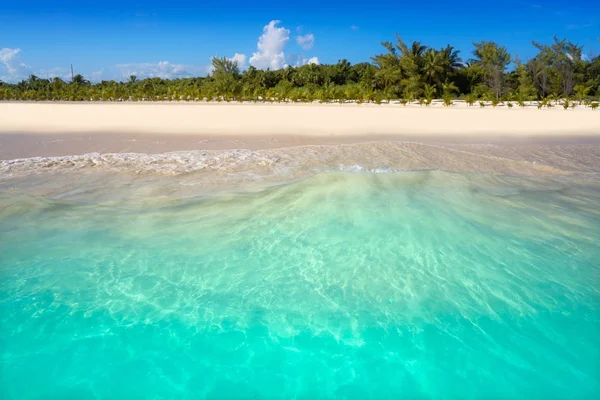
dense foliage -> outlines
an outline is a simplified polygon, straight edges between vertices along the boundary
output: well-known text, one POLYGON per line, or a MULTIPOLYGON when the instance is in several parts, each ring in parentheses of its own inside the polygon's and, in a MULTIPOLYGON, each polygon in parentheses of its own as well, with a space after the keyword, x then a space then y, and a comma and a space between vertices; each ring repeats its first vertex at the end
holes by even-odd
POLYGON ((453 46, 438 49, 430 48, 418 42, 406 43, 397 35, 395 43, 383 42, 384 51, 372 58, 371 63, 364 62, 352 65, 345 59, 331 65, 307 65, 276 70, 259 70, 253 67, 241 72, 236 63, 225 58, 214 58, 212 76, 169 80, 158 78, 138 79, 132 75, 127 82, 107 81, 92 83, 80 75, 75 75, 70 83, 59 78, 41 79, 34 75, 16 84, 0 83, 0 100, 104 100, 108 101, 131 100, 156 100, 275 101, 340 101, 347 100, 380 102, 391 99, 400 99, 404 103, 415 100, 427 105, 435 98, 441 98, 449 105, 453 98, 462 97, 471 105, 477 100, 488 100, 494 103, 509 99, 522 104, 527 100, 572 99, 581 102, 600 97, 600 56, 590 60, 584 59, 581 47, 566 40, 555 38, 551 45, 532 43, 539 51, 534 58, 525 63, 510 55, 506 48, 492 42, 475 42, 471 59, 463 59, 453 46))

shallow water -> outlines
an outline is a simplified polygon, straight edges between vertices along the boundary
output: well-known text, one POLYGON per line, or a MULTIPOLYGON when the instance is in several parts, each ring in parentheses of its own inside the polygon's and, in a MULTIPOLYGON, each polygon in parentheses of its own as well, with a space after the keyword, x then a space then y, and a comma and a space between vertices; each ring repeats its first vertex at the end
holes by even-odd
POLYGON ((11 181, 0 196, 0 398, 258 398, 337 399, 428 398, 589 398, 600 395, 600 182, 597 177, 533 178, 438 172, 391 172, 386 168, 375 173, 324 173, 294 183, 252 190, 207 195, 190 184, 192 177, 140 177, 129 180, 88 175, 77 176, 77 185, 47 183, 37 191, 30 189, 43 179, 11 181))

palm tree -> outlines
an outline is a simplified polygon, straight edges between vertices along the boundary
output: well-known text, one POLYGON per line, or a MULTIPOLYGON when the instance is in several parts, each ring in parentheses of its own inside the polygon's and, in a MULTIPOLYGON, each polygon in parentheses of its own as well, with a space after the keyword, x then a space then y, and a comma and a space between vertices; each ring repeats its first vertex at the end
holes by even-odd
POLYGON ((397 35, 396 41, 381 43, 386 50, 372 58, 372 63, 352 64, 343 59, 332 65, 308 65, 277 70, 259 70, 250 66, 243 74, 236 63, 226 58, 213 59, 214 71, 211 76, 179 79, 139 78, 133 75, 123 82, 107 81, 92 84, 79 74, 70 81, 64 82, 58 78, 48 80, 32 75, 17 83, 0 83, 0 98, 7 99, 104 100, 134 99, 191 101, 197 99, 241 100, 275 98, 282 100, 287 98, 300 101, 353 99, 377 101, 402 95, 407 101, 417 97, 425 103, 424 95, 431 101, 439 96, 450 101, 459 91, 470 98, 470 105, 478 98, 493 100, 498 104, 509 93, 521 106, 534 95, 543 98, 552 93, 563 95, 573 92, 574 98, 589 105, 592 99, 600 95, 600 56, 588 60, 581 57, 580 48, 564 40, 555 42, 552 46, 536 46, 540 51, 529 63, 521 64, 515 59, 516 69, 506 72, 507 63, 513 59, 504 47, 492 42, 474 43, 474 61, 463 63, 457 50, 449 45, 439 49, 431 49, 417 41, 406 43, 397 35))
POLYGON ((329 78, 334 83, 338 85, 344 85, 350 72, 351 66, 350 62, 344 59, 338 61, 338 63, 334 65, 331 69, 331 74, 329 78))
POLYGON ((453 46, 448 45, 440 51, 440 55, 442 59, 442 63, 445 70, 446 78, 455 71, 463 68, 464 65, 459 55, 460 51, 459 50, 455 50, 453 46))
POLYGON ((446 80, 442 85, 443 92, 445 96, 450 96, 454 93, 458 93, 458 88, 455 84, 455 83, 446 79, 446 80))
POLYGON ((442 63, 441 53, 440 53, 433 49, 429 49, 425 54, 424 60, 423 71, 425 78, 426 83, 434 86, 438 85, 444 72, 444 67, 442 63))
POLYGON ((586 97, 591 89, 591 87, 583 85, 577 85, 574 87, 576 99, 578 100, 579 104, 580 106, 586 97))
POLYGON ((426 106, 428 106, 431 104, 436 92, 436 88, 435 87, 431 85, 425 84, 423 90, 425 101, 426 106))
POLYGON ((90 81, 85 79, 81 74, 78 74, 74 76, 71 83, 78 85, 86 85, 90 83, 90 81))
POLYGON ((427 46, 421 44, 420 42, 414 41, 411 45, 410 49, 409 54, 416 59, 418 59, 422 58, 427 49, 427 46))

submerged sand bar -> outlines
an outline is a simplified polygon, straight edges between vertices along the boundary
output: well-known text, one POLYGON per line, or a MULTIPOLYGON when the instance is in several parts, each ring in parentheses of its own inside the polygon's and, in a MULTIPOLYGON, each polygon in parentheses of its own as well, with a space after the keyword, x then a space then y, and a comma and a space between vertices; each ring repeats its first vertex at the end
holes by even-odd
POLYGON ((427 135, 496 134, 505 136, 526 135, 600 135, 600 112, 585 108, 564 110, 560 107, 539 110, 533 106, 525 109, 504 107, 492 108, 468 107, 462 102, 448 109, 439 105, 428 107, 416 105, 406 106, 394 104, 385 105, 363 104, 292 104, 186 103, 0 103, 0 133, 132 133, 222 135, 291 135, 314 136, 391 135, 427 135))

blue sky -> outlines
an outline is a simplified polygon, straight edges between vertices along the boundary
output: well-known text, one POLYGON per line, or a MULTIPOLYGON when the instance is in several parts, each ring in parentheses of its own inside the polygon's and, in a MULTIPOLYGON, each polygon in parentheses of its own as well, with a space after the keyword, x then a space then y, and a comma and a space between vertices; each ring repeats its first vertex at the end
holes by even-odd
POLYGON ((0 5, 0 80, 16 81, 33 73, 43 77, 58 76, 67 77, 71 62, 77 72, 93 80, 108 79, 121 79, 133 73, 140 77, 151 76, 171 77, 207 74, 212 56, 235 57, 241 64, 275 68, 312 62, 329 63, 345 58, 353 62, 369 61, 370 57, 382 51, 380 41, 393 40, 396 31, 407 41, 418 40, 429 46, 440 47, 450 43, 460 49, 463 58, 469 58, 473 41, 494 40, 526 60, 536 54, 531 40, 549 43, 555 34, 585 46, 585 54, 600 55, 600 1, 535 0, 490 2, 466 0, 395 1, 313 0, 291 2, 255 0, 234 1, 113 1, 20 0, 0 5))

